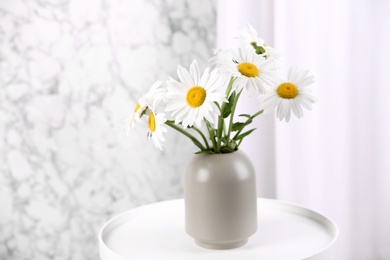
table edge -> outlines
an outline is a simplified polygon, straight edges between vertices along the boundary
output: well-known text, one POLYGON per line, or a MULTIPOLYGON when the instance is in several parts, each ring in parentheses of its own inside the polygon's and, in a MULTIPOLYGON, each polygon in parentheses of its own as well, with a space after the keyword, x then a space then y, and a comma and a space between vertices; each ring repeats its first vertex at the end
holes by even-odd
MULTIPOLYGON (((321 250, 305 258, 305 259, 309 259, 320 254, 329 250, 336 245, 339 235, 339 229, 336 223, 330 218, 324 214, 301 205, 284 201, 274 199, 264 198, 257 198, 257 203, 266 203, 270 205, 275 208, 275 205, 279 205, 279 207, 286 208, 291 208, 295 211, 305 211, 311 214, 310 215, 306 214, 305 215, 310 218, 320 223, 322 222, 324 224, 333 231, 333 238, 331 242, 325 247, 321 250), (310 216, 316 216, 314 218, 310 216)), ((109 255, 109 258, 115 257, 116 259, 129 260, 113 251, 106 245, 103 239, 104 235, 119 225, 125 222, 126 218, 125 216, 141 209, 152 206, 156 204, 167 203, 173 203, 176 201, 183 201, 184 204, 184 199, 180 199, 168 200, 147 204, 128 210, 117 215, 113 217, 104 224, 100 229, 98 233, 99 250, 101 259, 103 255, 109 255)))

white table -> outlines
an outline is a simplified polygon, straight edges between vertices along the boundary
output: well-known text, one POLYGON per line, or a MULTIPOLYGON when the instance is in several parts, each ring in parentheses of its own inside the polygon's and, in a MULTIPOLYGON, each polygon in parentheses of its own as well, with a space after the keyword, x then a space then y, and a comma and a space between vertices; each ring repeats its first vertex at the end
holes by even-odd
POLYGON ((184 220, 184 199, 155 203, 130 210, 113 218, 102 227, 98 235, 101 260, 116 260, 145 259, 149 260, 162 259, 194 260, 198 259, 207 260, 231 260, 242 259, 249 260, 253 259, 260 260, 298 260, 302 259, 319 260, 328 260, 335 259, 337 248, 338 228, 332 220, 312 210, 276 200, 258 198, 258 230, 256 234, 249 238, 249 242, 243 247, 230 250, 212 250, 201 248, 194 243, 192 238, 185 233, 184 220))

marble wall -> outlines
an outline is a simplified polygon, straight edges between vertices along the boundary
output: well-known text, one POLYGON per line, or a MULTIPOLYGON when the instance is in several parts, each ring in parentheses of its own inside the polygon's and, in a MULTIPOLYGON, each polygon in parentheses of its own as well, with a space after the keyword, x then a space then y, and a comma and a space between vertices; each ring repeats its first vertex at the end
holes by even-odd
POLYGON ((177 63, 188 67, 193 58, 205 65, 215 45, 215 1, 165 0, 138 1, 134 0, 0 0, 0 260, 37 259, 98 259, 97 233, 101 225, 115 214, 140 205, 182 196, 182 176, 186 161, 195 149, 187 139, 171 131, 168 135, 164 151, 160 152, 146 139, 146 133, 136 131, 128 136, 122 135, 122 121, 134 108, 137 99, 157 79, 165 80, 168 75, 175 77, 177 63))

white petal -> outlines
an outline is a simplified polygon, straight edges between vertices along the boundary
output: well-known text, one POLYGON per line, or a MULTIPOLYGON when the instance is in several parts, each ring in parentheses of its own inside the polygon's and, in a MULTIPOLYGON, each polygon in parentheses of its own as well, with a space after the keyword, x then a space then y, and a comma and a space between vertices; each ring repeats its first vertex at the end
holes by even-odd
POLYGON ((191 87, 195 85, 193 80, 189 72, 184 68, 178 65, 177 74, 181 82, 185 84, 187 87, 191 87))
POLYGON ((186 117, 182 120, 183 128, 187 128, 188 126, 192 126, 195 120, 194 117, 195 119, 195 109, 190 109, 187 115, 187 117, 186 117))
POLYGON ((314 76, 310 76, 305 78, 304 78, 297 82, 296 81, 296 85, 300 87, 304 87, 312 84, 313 82, 314 84, 314 76))
POLYGON ((188 91, 189 87, 180 82, 177 81, 173 79, 167 81, 168 89, 168 95, 169 93, 169 92, 176 91, 180 93, 184 92, 185 94, 188 91))
POLYGON ((303 117, 303 112, 301 106, 298 104, 297 104, 296 100, 292 99, 290 103, 292 111, 293 111, 295 115, 299 118, 303 117))
POLYGON ((182 109, 185 107, 186 107, 186 103, 180 100, 179 101, 175 101, 168 103, 165 109, 165 111, 170 111, 182 109))
POLYGON ((210 104, 214 113, 217 113, 215 114, 220 115, 220 112, 217 106, 214 102, 211 102, 210 104))
POLYGON ((200 86, 205 87, 209 79, 210 74, 209 73, 209 68, 206 68, 202 75, 200 82, 200 86))
POLYGON ((208 82, 204 83, 203 84, 204 88, 210 92, 215 90, 219 87, 220 81, 221 80, 220 76, 215 70, 211 72, 208 79, 208 82))
POLYGON ((212 93, 208 93, 206 97, 206 101, 211 102, 215 102, 213 101, 219 102, 224 101, 222 102, 227 102, 227 101, 224 94, 216 92, 212 93))
POLYGON ((179 122, 183 121, 183 118, 189 113, 190 107, 189 108, 188 106, 178 111, 177 112, 176 116, 175 117, 179 122))
POLYGON ((193 86, 196 86, 200 84, 200 75, 198 65, 196 60, 194 60, 190 66, 190 73, 193 79, 193 86))

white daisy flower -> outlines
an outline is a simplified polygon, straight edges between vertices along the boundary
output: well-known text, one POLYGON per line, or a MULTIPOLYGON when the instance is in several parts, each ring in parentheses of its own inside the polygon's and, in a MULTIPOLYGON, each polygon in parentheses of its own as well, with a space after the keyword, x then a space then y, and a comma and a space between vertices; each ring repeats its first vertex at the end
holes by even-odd
POLYGON ((229 76, 232 76, 236 78, 234 82, 233 87, 237 92, 241 91, 244 86, 250 95, 256 95, 265 93, 275 80, 275 66, 272 59, 266 59, 262 56, 257 54, 250 49, 245 50, 239 49, 239 53, 231 52, 230 57, 225 51, 224 55, 220 55, 217 57, 216 66, 219 71, 229 76))
POLYGON ((213 102, 227 102, 227 101, 223 94, 214 92, 219 85, 219 76, 215 71, 209 72, 209 68, 206 68, 202 75, 200 74, 197 62, 193 60, 189 71, 178 65, 177 74, 180 81, 175 80, 171 78, 167 81, 168 90, 166 95, 167 99, 166 111, 172 112, 172 117, 175 121, 175 125, 181 122, 184 128, 195 125, 201 128, 201 122, 204 118, 211 122, 213 122, 212 114, 219 114, 219 109, 213 102))
POLYGON ((277 117, 281 120, 285 119, 287 123, 291 116, 291 110, 300 119, 303 115, 302 107, 311 110, 312 109, 312 105, 315 101, 314 96, 310 94, 310 89, 308 86, 314 82, 314 77, 309 75, 308 71, 294 69, 290 69, 287 79, 287 81, 280 81, 274 85, 273 89, 264 95, 259 96, 259 101, 261 102, 260 109, 267 111, 277 108, 277 117))
POLYGON ((134 111, 124 122, 125 126, 124 127, 124 131, 127 135, 130 130, 130 128, 134 128, 136 123, 136 122, 140 121, 141 117, 146 113, 148 112, 148 108, 153 105, 155 107, 157 106, 160 101, 164 98, 166 90, 162 88, 161 89, 162 83, 162 81, 156 81, 151 87, 148 92, 140 97, 136 106, 135 107, 134 111))
POLYGON ((241 31, 241 37, 244 41, 252 46, 255 45, 260 46, 264 45, 264 41, 262 38, 258 37, 257 31, 249 24, 247 24, 241 31))
POLYGON ((137 105, 135 107, 133 112, 129 117, 124 120, 124 133, 127 134, 129 133, 131 128, 135 128, 136 121, 137 122, 139 122, 141 118, 146 112, 148 107, 145 101, 145 97, 143 96, 141 96, 138 101, 137 105))
POLYGON ((167 130, 164 126, 165 121, 166 123, 165 114, 163 113, 158 113, 157 115, 152 107, 150 107, 149 110, 150 111, 148 117, 149 115, 148 126, 149 130, 148 134, 148 138, 152 140, 154 144, 158 149, 163 150, 162 147, 162 143, 165 142, 165 138, 164 138, 163 134, 167 132, 167 130))
POLYGON ((280 52, 273 48, 265 44, 265 42, 262 38, 258 37, 257 32, 250 24, 247 24, 247 26, 243 28, 241 33, 242 37, 239 38, 243 38, 245 42, 251 46, 251 47, 255 52, 260 51, 256 53, 263 56, 267 59, 271 59, 275 61, 275 65, 279 66, 280 62, 281 62, 282 56, 280 52))
POLYGON ((243 39, 246 44, 248 44, 245 46, 249 48, 256 52, 256 54, 261 55, 265 57, 267 57, 266 53, 265 53, 269 47, 265 44, 265 42, 262 38, 258 37, 257 31, 249 24, 247 24, 241 31, 241 37, 237 37, 243 39))
POLYGON ((166 89, 162 87, 162 81, 156 81, 151 87, 149 91, 145 94, 145 102, 150 106, 156 107, 165 97, 166 89))

